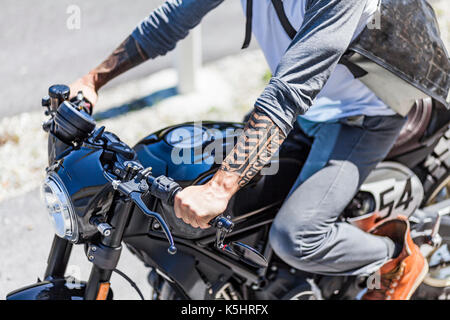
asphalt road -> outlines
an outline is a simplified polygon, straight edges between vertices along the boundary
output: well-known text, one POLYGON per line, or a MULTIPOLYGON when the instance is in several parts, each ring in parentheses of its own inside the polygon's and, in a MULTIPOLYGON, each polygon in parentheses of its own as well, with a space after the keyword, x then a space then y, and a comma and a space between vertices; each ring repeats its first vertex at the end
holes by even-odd
MULTIPOLYGON (((0 12, 0 92, 0 117, 9 116, 22 112, 30 111, 40 107, 40 99, 45 95, 49 85, 56 83, 68 83, 87 72, 99 63, 120 43, 126 38, 139 22, 155 8, 163 2, 162 0, 135 0, 131 1, 115 0, 46 0, 32 1, 2 0, 0 12), (75 22, 67 12, 68 8, 74 5, 80 7, 80 29, 68 29, 67 22, 75 22)), ((205 61, 213 60, 229 54, 238 52, 244 37, 244 18, 239 0, 230 0, 225 2, 203 20, 203 49, 205 61)), ((169 66, 173 63, 173 52, 165 57, 149 62, 111 82, 110 86, 115 86, 128 80, 141 77, 169 66)))

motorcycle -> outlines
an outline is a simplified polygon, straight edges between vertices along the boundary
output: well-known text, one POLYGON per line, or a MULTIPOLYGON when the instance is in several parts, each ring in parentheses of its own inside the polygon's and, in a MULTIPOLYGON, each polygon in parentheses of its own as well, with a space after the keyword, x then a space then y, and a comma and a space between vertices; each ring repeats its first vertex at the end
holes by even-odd
MULTIPOLYGON (((306 160, 312 141, 296 126, 270 165, 277 165, 275 174, 259 175, 233 197, 224 213, 212 221, 209 230, 195 229, 175 217, 172 198, 184 187, 206 183, 219 168, 221 161, 234 145, 243 128, 243 123, 215 122, 187 123, 165 128, 146 137, 132 148, 121 141, 118 136, 97 126, 81 93, 69 102, 70 89, 63 85, 54 85, 42 102, 49 118, 42 128, 49 133, 48 148, 49 165, 41 193, 56 231, 43 280, 8 294, 8 300, 41 300, 60 299, 111 300, 113 296, 110 280, 113 272, 120 274, 144 297, 134 282, 116 268, 123 244, 149 268, 148 280, 153 287, 153 300, 180 299, 243 300, 251 299, 330 300, 358 299, 366 289, 370 278, 361 276, 325 276, 294 269, 283 262, 269 247, 268 234, 273 220, 306 160), (87 261, 93 265, 88 281, 75 280, 65 274, 73 245, 84 245, 87 261)), ((399 138, 389 155, 372 172, 341 216, 340 220, 355 224, 372 215, 378 221, 402 215, 409 218, 414 242, 420 247, 430 266, 428 275, 412 299, 448 299, 450 295, 450 197, 450 113, 432 98, 417 101, 399 138)))

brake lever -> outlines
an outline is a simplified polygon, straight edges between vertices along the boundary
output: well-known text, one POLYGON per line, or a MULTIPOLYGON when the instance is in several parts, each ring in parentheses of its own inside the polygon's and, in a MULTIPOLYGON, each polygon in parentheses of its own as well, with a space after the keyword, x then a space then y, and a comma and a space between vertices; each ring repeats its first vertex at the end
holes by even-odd
MULTIPOLYGON (((156 178, 146 174, 144 174, 145 170, 143 170, 134 177, 134 179, 124 182, 115 180, 105 172, 105 176, 112 182, 113 188, 119 191, 123 194, 131 198, 134 203, 147 215, 153 217, 159 221, 163 229, 170 244, 169 253, 174 254, 176 250, 171 233, 167 225, 161 216, 157 213, 149 210, 141 198, 142 194, 148 191, 153 195, 169 205, 173 205, 175 196, 182 188, 173 179, 163 176, 156 178)), ((215 245, 218 249, 222 249, 226 247, 224 241, 227 235, 232 232, 234 225, 229 216, 227 217, 220 215, 210 221, 209 225, 217 229, 216 234, 216 240, 215 245)))
POLYGON ((142 194, 138 192, 132 192, 129 196, 132 201, 137 205, 142 212, 148 216, 155 218, 160 224, 161 225, 170 245, 168 249, 168 253, 172 255, 176 254, 177 250, 176 245, 175 247, 174 241, 168 226, 164 220, 159 214, 148 209, 144 202, 142 200, 141 196, 142 194))
POLYGON ((110 180, 114 189, 118 191, 122 194, 130 198, 137 207, 146 215, 154 218, 160 223, 168 241, 170 246, 169 245, 168 251, 171 255, 175 254, 177 251, 172 235, 167 224, 160 214, 157 213, 150 210, 143 201, 141 197, 145 193, 149 190, 149 187, 144 176, 138 175, 131 180, 124 182, 116 180, 109 175, 105 172, 105 177, 110 180))

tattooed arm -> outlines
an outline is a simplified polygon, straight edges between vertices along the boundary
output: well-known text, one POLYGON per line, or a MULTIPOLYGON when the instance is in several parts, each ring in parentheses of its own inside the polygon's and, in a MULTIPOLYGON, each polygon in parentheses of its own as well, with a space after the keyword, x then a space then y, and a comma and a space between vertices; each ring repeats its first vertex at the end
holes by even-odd
POLYGON ((234 149, 227 157, 224 161, 220 169, 210 181, 206 185, 189 187, 178 193, 175 199, 175 210, 177 217, 183 219, 183 221, 195 227, 207 228, 210 220, 225 211, 229 201, 234 194, 254 178, 263 167, 269 162, 285 139, 285 136, 276 124, 262 111, 255 109, 252 114, 247 124, 234 149))
POLYGON ((119 75, 131 69, 148 60, 148 57, 134 38, 130 36, 103 62, 99 66, 92 70, 86 75, 71 85, 71 92, 72 96, 76 95, 79 91, 83 91, 84 95, 92 104, 96 104, 98 90, 108 82, 119 75))
POLYGON ((256 109, 252 114, 242 134, 233 150, 224 161, 221 167, 222 171, 234 174, 237 178, 237 185, 242 188, 255 177, 271 159, 278 150, 285 138, 284 134, 272 120, 264 113, 256 109))
POLYGON ((130 36, 101 64, 96 68, 90 72, 96 89, 99 89, 108 82, 119 75, 131 69, 148 60, 147 56, 138 43, 134 38, 130 36))
POLYGON ((225 0, 167 0, 157 8, 151 12, 149 16, 139 23, 132 33, 103 63, 88 74, 71 85, 71 90, 73 97, 79 91, 83 91, 84 95, 92 104, 96 103, 98 90, 109 81, 121 74, 147 60, 152 59, 165 54, 174 49, 177 43, 188 35, 189 31, 199 24, 204 16, 223 2, 225 0))

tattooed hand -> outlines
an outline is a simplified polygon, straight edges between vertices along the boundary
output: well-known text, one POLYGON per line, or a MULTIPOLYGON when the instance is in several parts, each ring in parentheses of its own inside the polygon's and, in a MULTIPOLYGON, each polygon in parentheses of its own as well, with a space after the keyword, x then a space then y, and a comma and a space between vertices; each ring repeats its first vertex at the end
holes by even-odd
POLYGON ((252 114, 247 124, 234 149, 227 157, 224 161, 220 169, 215 175, 206 185, 189 187, 177 194, 175 201, 175 212, 177 216, 194 227, 207 228, 210 220, 219 215, 225 210, 231 197, 242 187, 252 180, 265 165, 268 164, 272 157, 277 152, 285 137, 281 130, 277 127, 269 117, 259 110, 255 110, 252 114))
MULTIPOLYGON (((208 222, 225 211, 232 194, 231 190, 227 190, 223 185, 216 184, 214 179, 204 185, 188 187, 183 190, 176 195, 174 205, 176 216, 195 228, 201 227, 202 229, 209 228, 208 222)), ((226 179, 226 177, 221 177, 221 179, 226 179)))
POLYGON ((92 76, 89 74, 79 79, 70 85, 70 93, 71 91, 70 100, 78 94, 78 92, 82 91, 84 96, 91 104, 93 107, 97 102, 98 98, 98 94, 93 81, 92 76))
POLYGON ((119 75, 148 60, 147 56, 135 39, 130 36, 101 64, 86 75, 76 81, 70 86, 72 99, 80 91, 82 91, 85 97, 90 101, 92 105, 95 105, 97 101, 97 91, 108 82, 119 75))

